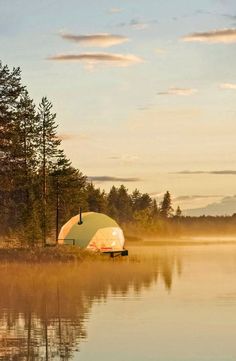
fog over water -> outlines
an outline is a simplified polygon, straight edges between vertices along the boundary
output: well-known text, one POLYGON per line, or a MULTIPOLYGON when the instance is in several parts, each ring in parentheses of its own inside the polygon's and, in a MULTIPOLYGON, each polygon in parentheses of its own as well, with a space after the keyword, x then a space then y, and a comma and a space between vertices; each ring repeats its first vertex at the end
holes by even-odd
POLYGON ((236 354, 235 342, 236 320, 236 246, 232 245, 160 246, 150 243, 140 242, 129 245, 130 254, 128 258, 72 264, 44 264, 38 265, 0 264, 0 360, 118 360, 162 360, 166 361, 201 360, 235 360, 236 354))

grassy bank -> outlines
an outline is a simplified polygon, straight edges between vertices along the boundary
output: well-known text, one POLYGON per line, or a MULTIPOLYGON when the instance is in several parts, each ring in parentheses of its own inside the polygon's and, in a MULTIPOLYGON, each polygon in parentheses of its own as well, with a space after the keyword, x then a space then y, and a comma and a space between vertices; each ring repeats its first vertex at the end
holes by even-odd
POLYGON ((99 254, 94 253, 74 247, 66 246, 67 247, 59 246, 54 247, 13 247, 6 247, 0 248, 0 262, 16 262, 35 263, 39 263, 66 262, 81 262, 85 260, 93 260, 101 258, 99 254))

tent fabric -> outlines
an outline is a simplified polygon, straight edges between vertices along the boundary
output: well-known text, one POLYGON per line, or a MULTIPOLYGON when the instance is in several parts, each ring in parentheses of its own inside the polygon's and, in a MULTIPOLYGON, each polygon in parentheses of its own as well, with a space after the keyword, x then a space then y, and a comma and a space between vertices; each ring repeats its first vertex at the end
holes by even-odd
MULTIPOLYGON (((63 244, 67 243, 68 244, 72 244, 75 239, 73 236, 73 234, 71 232, 72 227, 75 225, 77 225, 80 219, 80 215, 78 214, 70 219, 67 223, 63 225, 60 231, 58 238, 58 242, 59 244, 63 244)), ((84 225, 85 217, 86 217, 92 213, 94 212, 87 212, 82 214, 83 222, 84 225)), ((80 226, 81 228, 81 225, 80 226)))
MULTIPOLYGON (((77 216, 72 217, 67 223, 63 225, 60 231, 58 238, 58 243, 60 244, 64 244, 64 239, 67 238, 68 240, 68 235, 70 231, 70 230, 73 225, 78 223, 80 219, 80 215, 75 215, 77 216)), ((83 217, 85 217, 93 212, 85 212, 87 213, 83 213, 83 217)))
POLYGON ((106 249, 119 250, 123 249, 124 243, 124 237, 123 232, 116 222, 116 221, 104 214, 93 212, 87 212, 82 214, 82 224, 78 224, 80 217, 79 215, 72 217, 61 229, 58 239, 58 244, 74 244, 79 246, 82 248, 87 248, 91 249, 96 250, 106 249))
POLYGON ((105 227, 107 228, 102 228, 97 231, 91 240, 88 246, 88 249, 95 250, 99 249, 104 251, 115 250, 119 250, 123 249, 125 240, 124 239, 123 231, 118 227, 105 227))

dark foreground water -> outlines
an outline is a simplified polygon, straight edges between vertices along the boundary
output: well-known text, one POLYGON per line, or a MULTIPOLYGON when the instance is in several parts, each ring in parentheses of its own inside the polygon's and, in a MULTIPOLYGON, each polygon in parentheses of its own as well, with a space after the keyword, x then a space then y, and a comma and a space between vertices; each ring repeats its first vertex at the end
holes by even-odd
POLYGON ((128 259, 90 263, 84 263, 78 266, 70 265, 43 265, 39 266, 21 265, 0 265, 0 360, 75 360, 98 361, 145 361, 149 360, 174 361, 236 361, 236 246, 230 245, 185 246, 158 247, 150 246, 129 246, 131 255, 128 259))

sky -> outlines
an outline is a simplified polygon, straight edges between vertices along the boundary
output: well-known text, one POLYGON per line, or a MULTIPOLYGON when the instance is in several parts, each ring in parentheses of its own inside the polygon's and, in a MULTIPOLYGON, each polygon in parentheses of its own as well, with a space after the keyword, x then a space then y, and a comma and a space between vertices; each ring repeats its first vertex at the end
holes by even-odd
POLYGON ((41 0, 0 0, 0 37, 1 61, 11 66, 21 66, 23 80, 36 104, 45 95, 52 101, 59 125, 59 131, 63 146, 72 163, 93 180, 96 185, 108 191, 112 185, 124 184, 131 191, 136 188, 149 193, 159 201, 167 189, 171 192, 175 208, 178 204, 188 214, 230 214, 236 212, 235 182, 236 178, 236 106, 235 102, 236 96, 236 0, 41 0))

